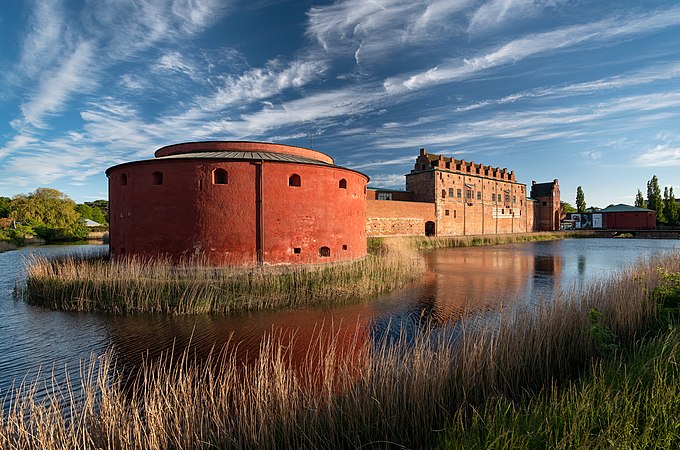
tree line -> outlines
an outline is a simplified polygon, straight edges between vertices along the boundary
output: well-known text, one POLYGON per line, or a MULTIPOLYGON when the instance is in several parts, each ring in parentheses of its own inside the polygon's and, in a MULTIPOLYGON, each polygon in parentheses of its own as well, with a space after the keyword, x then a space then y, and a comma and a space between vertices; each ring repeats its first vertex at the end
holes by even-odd
POLYGON ((49 241, 69 241, 85 239, 91 229, 86 226, 85 220, 89 219, 107 227, 108 207, 108 200, 99 200, 77 204, 66 195, 58 190, 49 188, 39 188, 28 194, 20 194, 13 197, 0 197, 0 240, 11 241, 20 244, 27 238, 36 237, 49 241))
POLYGON ((662 198, 661 191, 657 176, 655 175, 647 183, 647 199, 644 198, 639 188, 635 200, 635 206, 656 211, 657 224, 675 225, 680 219, 680 206, 677 202, 673 191, 673 187, 665 187, 662 198))

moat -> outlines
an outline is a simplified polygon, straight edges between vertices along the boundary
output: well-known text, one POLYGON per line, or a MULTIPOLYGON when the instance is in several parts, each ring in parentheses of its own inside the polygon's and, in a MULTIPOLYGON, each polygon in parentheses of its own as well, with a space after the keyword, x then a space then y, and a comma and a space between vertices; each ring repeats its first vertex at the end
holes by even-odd
POLYGON ((54 370, 57 379, 62 379, 65 365, 77 373, 80 360, 112 348, 119 362, 133 367, 147 352, 153 355, 172 348, 184 348, 189 344, 198 353, 208 353, 213 346, 219 348, 228 341, 240 343, 239 352, 252 358, 257 354, 261 340, 274 330, 295 335, 294 354, 304 356, 310 339, 320 328, 346 331, 349 336, 358 328, 367 331, 366 336, 378 336, 395 329, 400 322, 415 328, 426 318, 441 324, 453 323, 464 315, 492 314, 496 311, 530 303, 546 302, 557 289, 572 290, 586 285, 594 279, 604 277, 639 259, 673 249, 680 250, 680 240, 573 239, 560 241, 440 250, 424 255, 430 270, 422 281, 407 289, 364 302, 341 306, 243 314, 232 317, 197 316, 185 317, 151 316, 116 316, 93 313, 73 313, 47 310, 31 306, 13 297, 14 285, 22 279, 25 260, 32 253, 50 255, 98 250, 98 246, 64 246, 29 248, 0 254, 0 394, 25 379, 32 380, 40 366, 44 375, 54 370))

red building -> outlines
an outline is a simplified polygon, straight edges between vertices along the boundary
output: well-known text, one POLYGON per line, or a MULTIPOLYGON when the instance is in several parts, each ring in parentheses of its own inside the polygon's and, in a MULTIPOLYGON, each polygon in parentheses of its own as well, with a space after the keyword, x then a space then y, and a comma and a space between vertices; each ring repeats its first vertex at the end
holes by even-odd
POLYGON ((310 263, 357 259, 366 255, 366 185, 369 177, 361 173, 334 165, 332 157, 313 150, 278 144, 251 142, 198 142, 167 146, 156 151, 154 159, 121 164, 108 169, 110 209, 110 249, 112 255, 168 256, 175 260, 195 256, 205 257, 212 264, 246 265, 292 263, 310 263))
POLYGON ((656 229, 656 212, 648 209, 622 204, 613 205, 599 211, 603 216, 604 227, 609 229, 622 230, 635 230, 656 229))

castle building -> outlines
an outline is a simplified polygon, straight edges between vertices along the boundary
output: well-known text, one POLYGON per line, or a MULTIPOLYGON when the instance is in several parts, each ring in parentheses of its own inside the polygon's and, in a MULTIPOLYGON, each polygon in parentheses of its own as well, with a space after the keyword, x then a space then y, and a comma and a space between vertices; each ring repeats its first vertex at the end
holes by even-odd
POLYGON ((408 235, 454 236, 471 235, 485 235, 559 230, 561 210, 558 179, 547 183, 532 183, 530 197, 527 197, 527 185, 517 182, 514 171, 439 155, 428 153, 422 148, 413 169, 406 177, 406 192, 381 190, 369 191, 367 203, 367 232, 369 236, 408 235), (380 203, 390 199, 391 203, 380 203))
POLYGON ((167 146, 156 151, 154 159, 124 163, 108 169, 110 209, 110 251, 112 256, 133 255, 144 257, 166 256, 176 261, 198 255, 214 265, 300 264, 359 259, 366 255, 366 185, 369 177, 361 173, 335 165, 332 157, 313 150, 278 144, 254 142, 197 142, 167 146))

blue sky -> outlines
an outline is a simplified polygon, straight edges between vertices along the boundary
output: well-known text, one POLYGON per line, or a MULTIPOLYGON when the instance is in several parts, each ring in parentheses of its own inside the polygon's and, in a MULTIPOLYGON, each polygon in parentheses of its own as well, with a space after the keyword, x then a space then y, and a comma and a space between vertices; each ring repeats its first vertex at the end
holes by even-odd
POLYGON ((582 185, 588 204, 603 207, 611 203, 633 203, 635 194, 655 174, 680 195, 680 5, 677 1, 579 0, 344 0, 332 2, 253 0, 4 0, 0 8, 0 195, 11 196, 45 186, 59 189, 78 202, 108 197, 105 169, 121 162, 150 158, 158 147, 173 143, 203 140, 262 140, 304 146, 311 146, 334 157, 337 163, 369 174, 373 186, 402 188, 419 149, 514 170, 520 182, 560 180, 562 199, 574 203, 576 187, 582 185))

